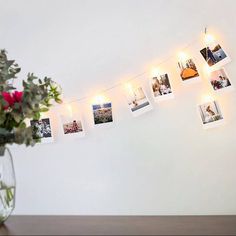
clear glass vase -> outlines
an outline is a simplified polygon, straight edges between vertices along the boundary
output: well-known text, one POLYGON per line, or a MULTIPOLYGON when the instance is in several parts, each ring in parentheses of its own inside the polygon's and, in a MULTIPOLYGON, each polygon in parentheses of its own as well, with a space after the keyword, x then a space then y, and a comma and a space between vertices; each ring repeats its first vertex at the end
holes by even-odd
POLYGON ((0 224, 7 220, 7 219, 11 214, 15 206, 15 184, 16 186, 14 167, 12 157, 9 149, 4 147, 0 147, 0 224))

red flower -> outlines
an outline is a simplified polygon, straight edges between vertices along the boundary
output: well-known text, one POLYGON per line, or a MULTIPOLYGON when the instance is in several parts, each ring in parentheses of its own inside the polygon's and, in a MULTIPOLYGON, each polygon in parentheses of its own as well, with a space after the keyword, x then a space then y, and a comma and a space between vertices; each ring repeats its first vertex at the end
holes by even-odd
POLYGON ((12 94, 8 92, 2 92, 3 99, 8 103, 7 105, 3 107, 5 110, 9 108, 10 107, 11 107, 16 103, 20 103, 22 100, 23 92, 16 91, 15 90, 12 94))
POLYGON ((7 109, 14 104, 14 100, 11 94, 11 93, 6 92, 2 92, 3 99, 4 99, 8 104, 2 108, 7 109))
POLYGON ((15 91, 14 92, 12 95, 14 100, 14 104, 15 102, 20 103, 22 100, 23 92, 15 91))

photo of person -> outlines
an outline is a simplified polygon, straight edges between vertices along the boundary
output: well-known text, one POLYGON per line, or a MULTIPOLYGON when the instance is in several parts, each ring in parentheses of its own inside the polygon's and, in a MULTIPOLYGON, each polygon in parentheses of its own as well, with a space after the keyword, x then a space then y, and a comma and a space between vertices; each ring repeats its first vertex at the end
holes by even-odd
POLYGON ((173 94, 171 86, 169 79, 168 74, 164 74, 157 77, 153 77, 151 83, 153 96, 155 101, 159 101, 169 99, 174 97, 173 94))
POLYGON ((92 105, 94 121, 94 124, 97 125, 106 123, 110 123, 113 122, 112 108, 112 104, 109 102, 110 103, 106 103, 100 104, 92 105))
POLYGON ((71 134, 75 135, 84 136, 84 131, 82 121, 80 117, 73 117, 69 116, 61 115, 61 120, 62 124, 63 132, 65 135, 71 134))
POLYGON ((71 122, 63 124, 63 126, 64 134, 68 134, 82 132, 82 130, 83 132, 82 125, 81 121, 74 120, 71 122))
POLYGON ((180 75, 182 79, 183 82, 187 81, 187 82, 191 81, 195 81, 200 79, 199 74, 199 73, 195 64, 193 60, 194 59, 189 59, 182 61, 178 62, 178 66, 180 70, 180 75))
POLYGON ((53 136, 52 135, 52 131, 51 127, 50 120, 49 118, 42 118, 44 119, 36 120, 32 120, 31 119, 30 124, 32 128, 32 132, 33 138, 37 140, 37 139, 41 139, 41 142, 48 142, 52 141, 53 136))
POLYGON ((212 67, 216 65, 219 67, 221 67, 229 62, 230 62, 230 58, 228 57, 226 53, 218 43, 211 43, 210 45, 206 47, 199 51, 209 66, 212 67))
POLYGON ((133 88, 129 90, 129 94, 128 92, 127 95, 128 105, 133 115, 136 116, 140 115, 152 109, 152 107, 149 101, 142 88, 143 87, 136 87, 138 88, 133 88))
POLYGON ((222 91, 229 88, 232 88, 232 85, 224 69, 225 68, 223 68, 213 71, 210 72, 209 79, 213 89, 216 91, 222 91))
POLYGON ((202 122, 203 126, 206 128, 214 127, 219 124, 222 123, 223 117, 218 104, 216 101, 211 101, 213 102, 208 102, 198 106, 202 122))

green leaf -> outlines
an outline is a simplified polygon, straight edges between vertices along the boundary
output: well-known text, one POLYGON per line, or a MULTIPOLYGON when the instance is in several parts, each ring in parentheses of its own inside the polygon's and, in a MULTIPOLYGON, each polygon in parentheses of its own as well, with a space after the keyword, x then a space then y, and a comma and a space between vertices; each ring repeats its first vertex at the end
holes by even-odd
POLYGON ((48 112, 50 110, 47 108, 42 108, 41 107, 40 112, 48 112))

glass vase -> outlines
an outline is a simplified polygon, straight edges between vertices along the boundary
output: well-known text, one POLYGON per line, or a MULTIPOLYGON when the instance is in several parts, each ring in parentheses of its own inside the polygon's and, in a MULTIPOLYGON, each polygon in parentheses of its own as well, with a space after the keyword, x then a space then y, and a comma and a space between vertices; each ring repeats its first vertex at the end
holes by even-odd
POLYGON ((7 220, 7 219, 11 214, 15 206, 15 184, 16 186, 14 167, 12 157, 9 149, 5 147, 0 147, 0 224, 1 224, 7 220))

